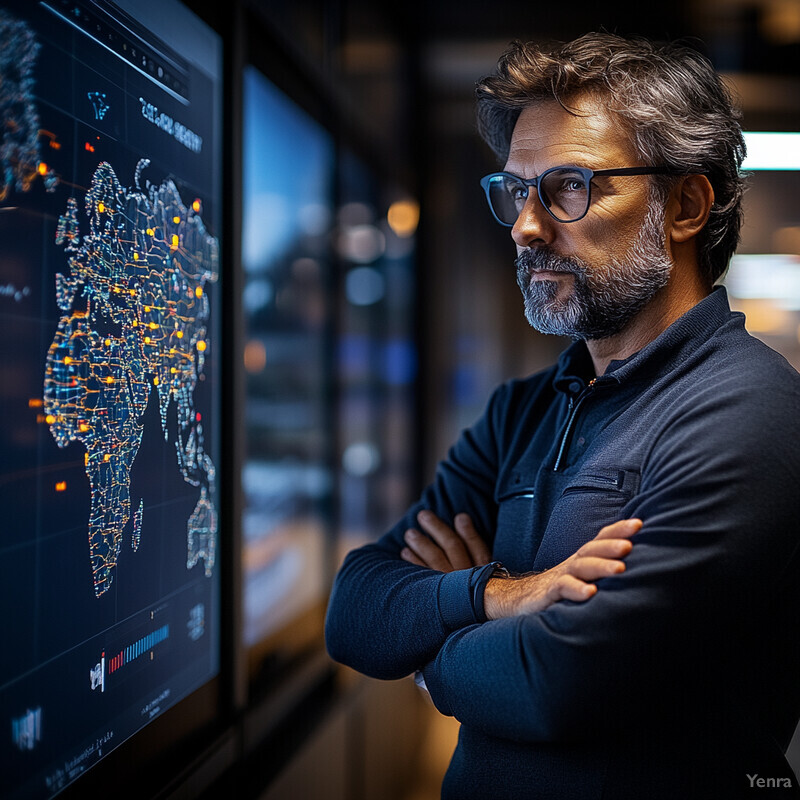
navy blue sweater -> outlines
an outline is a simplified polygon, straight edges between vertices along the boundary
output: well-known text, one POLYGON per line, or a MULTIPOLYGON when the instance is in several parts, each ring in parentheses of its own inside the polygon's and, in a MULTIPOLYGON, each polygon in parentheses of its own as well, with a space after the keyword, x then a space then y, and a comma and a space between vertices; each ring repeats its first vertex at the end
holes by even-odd
POLYGON ((398 678, 421 668, 435 706, 462 722, 459 743, 443 787, 444 798, 601 798, 751 797, 759 779, 770 779, 770 797, 794 780, 783 755, 800 713, 800 651, 797 621, 800 616, 800 377, 784 359, 745 332, 743 316, 730 311, 724 289, 717 289, 650 344, 624 362, 615 362, 589 387, 593 367, 583 342, 570 346, 553 369, 499 387, 479 422, 460 436, 417 505, 381 540, 349 553, 336 579, 327 617, 326 638, 331 657, 377 678, 398 678), (644 521, 622 575, 597 581, 599 592, 584 604, 562 601, 539 613, 491 621, 477 620, 470 594, 470 569, 445 574, 401 561, 404 533, 424 507, 450 522, 457 512, 468 512, 499 560, 514 572, 541 571, 560 563, 611 522, 636 516, 644 521))

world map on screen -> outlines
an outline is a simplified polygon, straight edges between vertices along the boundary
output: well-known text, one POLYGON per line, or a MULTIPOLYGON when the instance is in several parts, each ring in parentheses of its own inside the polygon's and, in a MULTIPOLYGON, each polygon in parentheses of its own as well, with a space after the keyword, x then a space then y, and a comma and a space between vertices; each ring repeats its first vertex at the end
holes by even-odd
POLYGON ((141 186, 142 172, 150 162, 144 158, 137 166, 133 189, 123 188, 111 165, 104 161, 96 168, 84 203, 89 232, 81 237, 78 204, 72 196, 58 222, 56 244, 64 246, 69 270, 56 274, 55 299, 62 314, 47 354, 44 379, 44 417, 59 448, 78 441, 85 449, 84 461, 91 492, 88 539, 95 596, 99 597, 110 588, 127 531, 132 550, 139 549, 144 515, 143 501, 131 497, 130 475, 144 432, 144 412, 153 391, 157 396, 164 438, 168 440, 168 410, 173 399, 177 410, 176 459, 184 480, 201 491, 187 523, 187 570, 202 560, 207 576, 214 568, 217 538, 217 513, 214 503, 216 469, 204 447, 202 415, 195 408, 194 390, 204 376, 209 308, 205 285, 218 280, 219 243, 204 227, 199 199, 186 206, 172 180, 141 186))

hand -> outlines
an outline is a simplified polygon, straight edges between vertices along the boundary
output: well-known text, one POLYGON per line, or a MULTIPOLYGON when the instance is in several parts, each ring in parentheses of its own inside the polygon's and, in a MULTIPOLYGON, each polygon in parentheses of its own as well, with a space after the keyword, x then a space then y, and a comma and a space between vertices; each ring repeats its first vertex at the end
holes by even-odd
POLYGON ((630 537, 640 530, 643 523, 637 519, 621 520, 601 529, 596 537, 584 545, 574 554, 556 566, 544 572, 517 578, 493 578, 487 583, 484 598, 484 608, 488 620, 539 612, 556 602, 565 599, 581 602, 593 596, 599 590, 591 581, 621 573, 625 570, 625 564, 620 559, 628 555, 633 547, 630 537))
POLYGON ((413 528, 407 530, 405 534, 406 547, 401 550, 401 558, 411 563, 444 572, 449 572, 489 563, 492 557, 487 546, 475 528, 469 515, 465 513, 457 514, 454 519, 454 530, 430 511, 421 511, 416 517, 425 534, 413 528))

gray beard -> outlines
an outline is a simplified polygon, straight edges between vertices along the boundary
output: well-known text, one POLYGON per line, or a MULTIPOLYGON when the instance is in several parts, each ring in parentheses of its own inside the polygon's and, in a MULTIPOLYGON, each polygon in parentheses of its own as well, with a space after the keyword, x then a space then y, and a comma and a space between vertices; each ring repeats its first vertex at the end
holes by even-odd
POLYGON ((544 248, 524 250, 516 260, 517 280, 523 294, 526 318, 533 327, 542 333, 569 336, 575 339, 602 339, 618 334, 668 282, 672 265, 665 248, 664 225, 664 208, 659 202, 651 205, 633 244, 620 259, 610 259, 606 267, 599 271, 577 257, 561 257, 544 248), (531 281, 532 273, 541 270, 573 274, 573 286, 566 288, 566 298, 559 298, 559 283, 551 280, 531 281))

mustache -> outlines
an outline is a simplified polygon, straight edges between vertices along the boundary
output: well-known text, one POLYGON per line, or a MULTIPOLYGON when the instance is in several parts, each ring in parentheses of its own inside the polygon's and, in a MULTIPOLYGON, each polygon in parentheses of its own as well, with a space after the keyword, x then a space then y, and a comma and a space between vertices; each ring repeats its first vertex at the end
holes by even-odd
POLYGON ((528 275, 542 271, 572 274, 579 278, 583 278, 587 271, 584 265, 577 259, 557 255, 547 248, 538 248, 536 249, 527 249, 518 255, 514 262, 518 275, 528 275))

